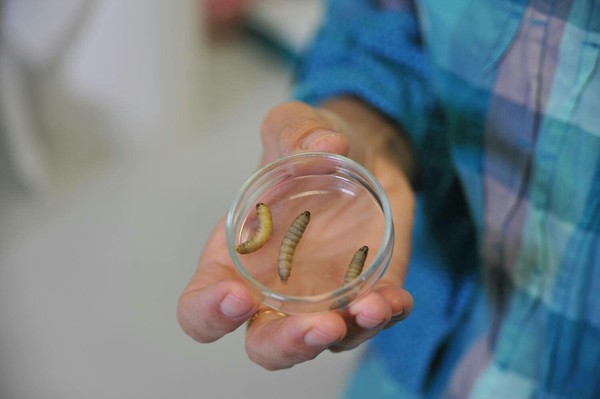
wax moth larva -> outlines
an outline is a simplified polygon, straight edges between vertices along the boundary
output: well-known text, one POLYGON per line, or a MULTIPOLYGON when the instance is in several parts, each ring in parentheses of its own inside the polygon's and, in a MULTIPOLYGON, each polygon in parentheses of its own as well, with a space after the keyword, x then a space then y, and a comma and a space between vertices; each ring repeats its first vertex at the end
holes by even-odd
POLYGON ((310 211, 305 211, 296 217, 285 235, 280 248, 278 259, 278 272, 282 283, 286 284, 291 274, 292 260, 295 250, 310 220, 310 211))
POLYGON ((264 246, 271 236, 273 227, 272 222, 272 217, 270 208, 265 203, 257 203, 256 209, 259 225, 253 236, 248 240, 236 246, 236 251, 241 254, 248 254, 257 250, 264 246))
POLYGON ((347 284, 358 277, 362 271, 369 249, 368 246, 363 246, 354 254, 352 259, 349 265, 344 278, 343 284, 347 284))
MULTIPOLYGON (((368 252, 368 246, 362 246, 359 250, 355 252, 349 265, 344 278, 343 285, 347 284, 357 278, 361 273, 364 266, 365 262, 368 252)), ((338 300, 331 305, 330 309, 333 310, 345 307, 350 303, 352 297, 346 296, 338 300)))

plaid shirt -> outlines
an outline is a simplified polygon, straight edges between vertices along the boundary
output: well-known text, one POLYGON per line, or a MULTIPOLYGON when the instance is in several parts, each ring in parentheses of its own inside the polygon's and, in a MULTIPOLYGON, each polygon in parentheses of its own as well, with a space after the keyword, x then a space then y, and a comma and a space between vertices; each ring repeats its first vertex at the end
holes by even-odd
POLYGON ((509 0, 453 1, 425 0, 413 3, 405 0, 330 0, 322 28, 299 66, 295 98, 314 104, 334 95, 357 95, 400 124, 414 142, 422 171, 413 241, 413 255, 406 285, 415 298, 414 314, 394 328, 381 332, 371 343, 346 392, 346 397, 367 398, 417 397, 480 398, 600 398, 600 3, 589 0, 509 0))

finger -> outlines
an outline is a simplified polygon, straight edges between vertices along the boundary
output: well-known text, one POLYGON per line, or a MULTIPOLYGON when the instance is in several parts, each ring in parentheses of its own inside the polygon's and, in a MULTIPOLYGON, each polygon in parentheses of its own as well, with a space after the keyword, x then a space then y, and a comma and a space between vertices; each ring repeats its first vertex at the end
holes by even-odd
POLYGON ((232 279, 219 282, 219 283, 207 286, 201 289, 185 291, 180 298, 177 315, 182 329, 195 340, 202 343, 212 342, 233 331, 245 322, 258 309, 258 304, 254 299, 249 290, 243 283, 232 279))
POLYGON ((392 317, 384 327, 384 329, 388 329, 393 327, 399 322, 407 318, 408 316, 409 315, 403 312, 399 312, 401 313, 392 316, 392 317))
POLYGON ((404 289, 396 286, 386 286, 379 289, 378 291, 392 307, 392 315, 389 321, 385 324, 384 328, 388 328, 392 327, 397 323, 407 318, 412 311, 414 302, 411 294, 404 289))
POLYGON ((392 318, 397 317, 401 314, 403 315, 402 319, 408 317, 412 310, 414 302, 411 294, 403 288, 393 285, 385 285, 375 289, 390 305, 392 313, 392 318))
POLYGON ((258 300, 247 286, 240 279, 230 262, 227 252, 222 250, 225 240, 224 218, 222 219, 207 242, 196 272, 180 297, 177 310, 177 318, 183 330, 194 339, 200 342, 211 342, 236 329, 248 319, 258 308, 258 300))
POLYGON ((314 108, 300 102, 287 102, 273 108, 265 118, 261 130, 261 135, 264 151, 263 162, 269 162, 280 157, 303 151, 320 151, 331 152, 341 155, 347 155, 349 151, 349 143, 343 132, 346 128, 341 120, 332 113, 314 108))
POLYGON ((392 314, 392 307, 380 293, 375 291, 368 294, 349 307, 343 314, 347 324, 347 333, 342 340, 331 347, 332 352, 338 352, 353 349, 374 336, 382 329, 391 318, 392 314))
POLYGON ((276 370, 288 368, 305 361, 313 359, 330 346, 342 339, 346 332, 345 322, 339 314, 332 312, 324 312, 307 315, 295 315, 284 317, 275 313, 263 314, 251 323, 248 329, 246 337, 246 350, 250 359, 268 370, 276 370))

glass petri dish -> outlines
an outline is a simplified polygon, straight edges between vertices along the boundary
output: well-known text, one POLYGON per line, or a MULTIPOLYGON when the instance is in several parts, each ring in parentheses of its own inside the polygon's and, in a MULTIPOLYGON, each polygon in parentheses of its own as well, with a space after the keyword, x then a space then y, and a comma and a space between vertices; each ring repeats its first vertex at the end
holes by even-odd
POLYGON ((266 165, 252 175, 243 185, 233 200, 227 216, 226 227, 227 244, 230 255, 237 270, 266 306, 288 314, 306 313, 342 309, 370 290, 383 275, 389 264, 393 249, 394 231, 389 201, 381 185, 367 169, 349 158, 330 153, 306 152, 285 157, 266 165), (310 212, 310 220, 293 253, 289 279, 283 284, 278 272, 279 252, 286 234, 296 217, 306 211, 310 212), (272 234, 264 246, 250 254, 238 254, 236 246, 252 237, 260 226, 257 211, 257 203, 264 203, 269 207, 272 217, 272 234), (368 253, 360 275, 348 283, 344 283, 345 276, 354 255, 363 246, 368 246, 368 253))

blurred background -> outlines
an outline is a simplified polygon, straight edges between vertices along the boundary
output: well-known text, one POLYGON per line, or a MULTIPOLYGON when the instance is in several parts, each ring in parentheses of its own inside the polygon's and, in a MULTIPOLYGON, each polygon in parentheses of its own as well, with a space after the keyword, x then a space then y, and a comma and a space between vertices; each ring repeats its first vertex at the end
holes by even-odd
POLYGON ((256 167, 260 151, 258 132, 264 114, 274 105, 289 98, 294 62, 322 17, 321 2, 314 0, 191 0, 147 2, 141 0, 0 0, 0 399, 75 398, 336 398, 358 352, 339 354, 324 353, 315 360, 280 372, 268 372, 246 359, 242 329, 211 345, 196 344, 180 330, 175 317, 177 298, 194 271, 202 246, 217 220, 224 215, 235 192, 256 167))

